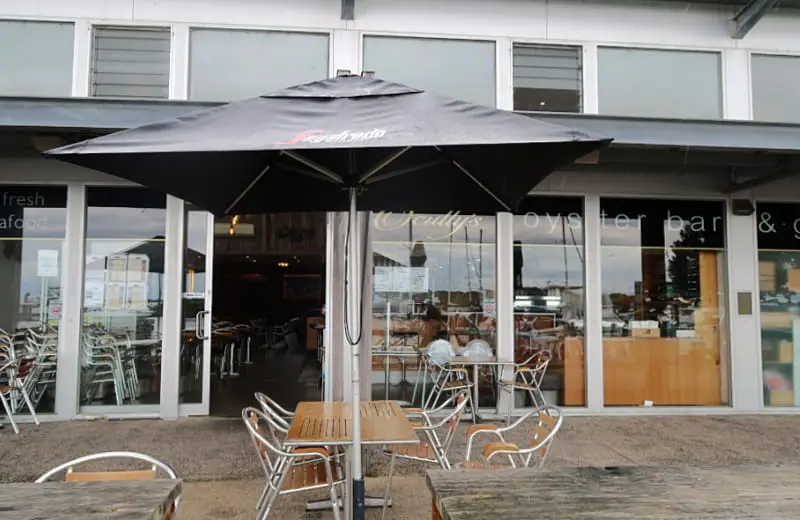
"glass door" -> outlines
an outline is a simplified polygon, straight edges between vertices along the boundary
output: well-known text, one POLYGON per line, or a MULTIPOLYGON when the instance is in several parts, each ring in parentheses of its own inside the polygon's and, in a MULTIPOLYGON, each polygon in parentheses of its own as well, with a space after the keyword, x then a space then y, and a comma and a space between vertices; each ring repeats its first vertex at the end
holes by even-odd
POLYGON ((213 261, 214 253, 213 216, 186 203, 185 208, 185 235, 183 257, 183 285, 181 319, 180 375, 179 392, 180 415, 205 415, 209 414, 210 394, 211 314, 213 261))

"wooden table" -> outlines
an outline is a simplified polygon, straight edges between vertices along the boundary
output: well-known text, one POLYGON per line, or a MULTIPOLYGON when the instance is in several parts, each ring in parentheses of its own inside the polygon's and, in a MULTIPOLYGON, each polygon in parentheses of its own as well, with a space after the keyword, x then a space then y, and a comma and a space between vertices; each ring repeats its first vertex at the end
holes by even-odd
POLYGON ((605 519, 624 520, 659 519, 758 519, 771 520, 800 518, 800 495, 797 491, 800 466, 765 466, 749 465, 711 468, 666 467, 574 468, 555 470, 524 469, 428 471, 427 481, 433 497, 433 519, 438 520, 484 520, 491 517, 506 520, 586 520, 605 519))
POLYGON ((91 520, 95 519, 112 520, 162 520, 166 518, 175 499, 179 497, 181 492, 181 480, 154 480, 150 481, 83 482, 60 482, 8 484, 0 484, 0 517, 4 520, 37 520, 48 519, 71 520, 91 520))
MULTIPOLYGON (((299 402, 295 412, 295 417, 290 427, 285 444, 292 446, 347 445, 352 444, 352 405, 348 402, 299 402)), ((366 401, 361 403, 362 444, 383 444, 418 443, 419 440, 404 412, 396 401, 366 401)))
MULTIPOLYGON (((299 402, 295 414, 284 444, 288 446, 352 446, 352 405, 348 402, 299 402)), ((361 422, 362 444, 382 445, 387 444, 419 444, 419 439, 399 404, 393 401, 361 401, 361 422)), ((332 509, 331 500, 319 500, 307 504, 306 509, 310 511, 332 509)), ((384 500, 380 497, 366 497, 365 507, 383 507, 384 500)), ((347 482, 346 489, 351 489, 351 478, 348 458, 344 465, 347 482)), ((347 513, 346 518, 351 518, 350 503, 345 495, 343 499, 347 513)))

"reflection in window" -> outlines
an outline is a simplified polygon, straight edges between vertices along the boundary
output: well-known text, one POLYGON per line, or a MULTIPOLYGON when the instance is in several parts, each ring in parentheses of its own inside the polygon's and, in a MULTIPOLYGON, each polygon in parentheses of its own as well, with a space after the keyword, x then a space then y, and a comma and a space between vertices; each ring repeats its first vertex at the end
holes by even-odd
MULTIPOLYGON (((17 368, 0 372, 0 392, 5 392, 2 387, 7 386, 9 377, 22 379, 37 413, 51 413, 55 411, 55 387, 58 343, 62 311, 62 265, 64 254, 66 223, 66 188, 37 186, 0 186, 0 285, 4 288, 5 296, 0 302, 0 367, 13 358, 18 360, 17 368)), ((5 396, 14 413, 29 413, 22 393, 6 391, 5 396)))
POLYGON ((583 201, 579 198, 553 197, 528 197, 520 209, 524 214, 514 216, 514 293, 515 361, 519 363, 530 359, 534 354, 544 351, 549 354, 550 362, 542 384, 545 399, 549 404, 581 406, 585 405, 584 326, 584 278, 583 201))
POLYGON ((604 401, 606 405, 719 405, 728 403, 728 363, 724 298, 724 205, 720 202, 601 199, 602 284, 604 401))
MULTIPOLYGON (((375 213, 372 217, 373 283, 373 392, 376 398, 384 399, 388 378, 390 397, 411 401, 417 381, 416 398, 418 404, 422 395, 423 374, 416 371, 418 364, 418 349, 427 347, 434 339, 447 339, 456 352, 477 339, 485 340, 493 350, 496 342, 495 283, 496 220, 494 216, 466 215, 453 212, 439 215, 387 213, 375 213), (392 354, 388 371, 385 363, 387 348, 392 354)), ((490 372, 479 375, 479 390, 482 406, 494 406, 496 389, 490 372)))
POLYGON ((797 368, 800 363, 800 270, 800 204, 761 203, 757 204, 759 280, 762 363, 765 406, 800 406, 800 373, 797 368))
POLYGON ((80 397, 82 405, 101 405, 154 404, 159 402, 161 357, 161 324, 163 309, 163 294, 166 199, 165 195, 134 188, 87 188, 86 250, 81 343, 81 357, 82 371, 80 397))

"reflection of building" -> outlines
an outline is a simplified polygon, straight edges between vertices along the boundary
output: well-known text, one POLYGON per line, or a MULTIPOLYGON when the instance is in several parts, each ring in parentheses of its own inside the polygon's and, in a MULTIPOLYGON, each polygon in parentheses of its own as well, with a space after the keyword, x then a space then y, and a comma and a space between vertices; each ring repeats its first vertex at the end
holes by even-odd
MULTIPOLYGON (((205 308, 205 293, 189 290, 187 299, 202 305, 180 317, 182 286, 169 284, 182 275, 180 241, 191 242, 193 230, 182 202, 137 190, 110 177, 38 158, 37 151, 110 130, 185 114, 230 99, 238 99, 329 76, 344 65, 457 98, 536 114, 547 121, 617 138, 613 146, 545 179, 515 215, 391 215, 371 230, 374 267, 426 267, 430 273, 428 290, 372 294, 376 314, 389 299, 400 313, 414 311, 414 301, 430 298, 447 313, 462 313, 481 326, 503 357, 514 344, 549 345, 559 358, 548 381, 557 403, 600 411, 607 405, 636 414, 647 401, 670 412, 689 406, 753 413, 773 407, 800 411, 798 296, 800 187, 791 167, 800 141, 800 109, 792 89, 775 87, 797 83, 800 67, 797 11, 785 6, 769 12, 744 39, 733 40, 725 30, 736 8, 691 1, 692 9, 674 9, 667 1, 609 7, 601 2, 574 3, 543 11, 535 3, 494 1, 491 9, 462 10, 455 28, 447 0, 428 0, 424 29, 408 7, 363 0, 369 15, 347 25, 336 1, 311 15, 306 2, 286 2, 276 19, 273 3, 228 0, 229 10, 193 5, 192 16, 154 4, 133 13, 109 12, 102 5, 36 9, 36 24, 24 23, 30 12, 25 2, 6 2, 0 32, 13 35, 16 44, 1 50, 0 237, 0 283, 7 297, 0 301, 0 328, 11 330, 39 323, 43 307, 59 336, 59 388, 73 389, 55 405, 64 419, 78 415, 79 354, 69 350, 80 343, 84 296, 94 294, 85 274, 85 259, 116 240, 130 244, 162 233, 168 267, 158 311, 166 327, 181 328, 205 308), (511 323, 509 312, 556 315, 531 335, 489 327, 511 323), (125 34, 125 60, 109 62, 100 50, 112 35, 97 19, 125 34), (39 277, 39 250, 58 251, 58 276, 39 277), (230 57, 260 55, 258 68, 230 57), (25 49, 25 74, 18 73, 18 49, 25 49), (141 55, 141 38, 158 50, 141 55), (48 312, 59 304, 64 317, 54 319, 48 312), (354 45, 330 45, 333 40, 358 42, 354 45), (236 30, 246 20, 250 31, 236 30)), ((301 250, 323 256, 326 235, 323 215, 242 216, 232 239, 219 238, 216 251, 225 257, 301 250)), ((174 390, 149 409, 148 413, 189 414, 174 390)), ((167 389, 180 374, 163 373, 167 389)), ((307 193, 278 193, 275 197, 305 197, 307 193)), ((326 380, 341 380, 337 366, 326 380)), ((164 351, 179 352, 181 345, 167 344, 164 351)), ((228 218, 221 221, 223 235, 231 228, 228 218)), ((329 301, 330 313, 342 310, 329 301)))

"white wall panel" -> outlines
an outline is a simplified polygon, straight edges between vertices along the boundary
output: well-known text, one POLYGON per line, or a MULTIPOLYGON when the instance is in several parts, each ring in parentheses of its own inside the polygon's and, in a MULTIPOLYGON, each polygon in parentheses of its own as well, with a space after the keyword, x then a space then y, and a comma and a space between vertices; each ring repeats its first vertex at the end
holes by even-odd
POLYGON ((800 16, 785 9, 767 16, 742 40, 731 40, 731 19, 736 9, 713 5, 707 6, 689 2, 634 2, 555 0, 357 0, 355 22, 340 21, 340 2, 335 0, 225 0, 158 0, 39 0, 35 2, 0 0, 0 17, 69 19, 84 18, 107 21, 161 23, 181 23, 259 27, 310 28, 349 28, 362 31, 496 37, 542 40, 664 46, 668 47, 735 48, 800 52, 800 38, 796 37, 800 23, 800 16))

